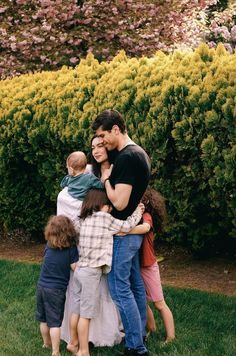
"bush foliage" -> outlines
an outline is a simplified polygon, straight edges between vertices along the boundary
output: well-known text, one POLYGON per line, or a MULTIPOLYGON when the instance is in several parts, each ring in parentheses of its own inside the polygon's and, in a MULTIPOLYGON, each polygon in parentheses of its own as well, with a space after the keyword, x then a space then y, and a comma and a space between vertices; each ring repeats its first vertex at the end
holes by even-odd
POLYGON ((206 45, 202 45, 192 53, 175 52, 169 56, 159 52, 152 58, 145 57, 128 59, 122 51, 110 63, 98 62, 91 53, 74 69, 63 68, 56 72, 45 72, 20 76, 0 82, 0 169, 1 175, 0 198, 0 214, 1 224, 8 228, 22 227, 30 231, 40 231, 50 213, 55 212, 55 202, 59 189, 59 181, 66 172, 65 157, 74 150, 90 151, 91 123, 97 114, 106 108, 116 108, 124 115, 130 136, 145 148, 152 160, 152 175, 151 184, 167 198, 169 221, 165 239, 186 243, 196 250, 224 241, 230 236, 235 236, 236 218, 235 176, 236 160, 236 127, 235 123, 236 111, 236 54, 228 54, 222 44, 215 49, 209 49, 206 45))

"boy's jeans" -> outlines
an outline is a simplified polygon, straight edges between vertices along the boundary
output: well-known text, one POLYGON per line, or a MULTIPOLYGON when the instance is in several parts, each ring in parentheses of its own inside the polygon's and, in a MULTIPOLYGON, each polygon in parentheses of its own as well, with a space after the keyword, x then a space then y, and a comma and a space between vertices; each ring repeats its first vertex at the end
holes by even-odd
POLYGON ((140 273, 139 250, 143 239, 143 235, 126 235, 121 237, 114 237, 113 254, 112 269, 108 276, 108 284, 111 296, 113 300, 119 309, 125 332, 125 346, 128 348, 134 349, 142 354, 147 351, 143 343, 143 336, 145 336, 146 316, 146 296, 143 281, 140 273))

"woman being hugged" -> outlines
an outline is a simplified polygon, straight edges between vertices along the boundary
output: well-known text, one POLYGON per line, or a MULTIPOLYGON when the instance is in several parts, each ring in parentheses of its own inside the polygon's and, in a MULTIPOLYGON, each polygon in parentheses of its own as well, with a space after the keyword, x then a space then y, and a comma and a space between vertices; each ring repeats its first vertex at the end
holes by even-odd
MULTIPOLYGON (((100 308, 97 317, 92 319, 89 326, 89 341, 93 343, 95 347, 102 346, 112 346, 120 343, 124 335, 122 331, 123 329, 119 313, 110 295, 107 284, 107 277, 104 273, 101 278, 99 289, 100 297, 100 308)), ((101 180, 104 171, 110 168, 111 164, 114 160, 116 152, 108 152, 104 146, 103 141, 101 138, 94 136, 91 140, 91 165, 87 165, 86 171, 91 172, 101 180)), ((62 339, 68 343, 67 350, 73 353, 77 351, 78 337, 73 321, 69 322, 71 312, 73 307, 72 289, 72 280, 73 276, 71 276, 70 283, 68 287, 63 324, 62 323, 61 334, 62 339)), ((77 215, 81 214, 77 207, 77 215)), ((70 207, 69 203, 68 207, 70 207)))

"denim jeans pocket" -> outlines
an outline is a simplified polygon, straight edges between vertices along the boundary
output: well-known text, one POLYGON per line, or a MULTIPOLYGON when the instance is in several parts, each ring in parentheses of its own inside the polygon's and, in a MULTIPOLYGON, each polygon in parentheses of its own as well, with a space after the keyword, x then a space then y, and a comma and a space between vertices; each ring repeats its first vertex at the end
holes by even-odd
POLYGON ((143 235, 129 235, 129 248, 131 251, 135 251, 139 250, 139 249, 141 246, 143 238, 143 235))

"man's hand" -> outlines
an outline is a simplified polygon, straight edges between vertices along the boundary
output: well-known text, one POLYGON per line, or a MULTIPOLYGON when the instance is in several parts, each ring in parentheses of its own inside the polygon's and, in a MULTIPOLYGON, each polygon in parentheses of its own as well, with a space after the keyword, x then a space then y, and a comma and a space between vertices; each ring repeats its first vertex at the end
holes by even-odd
POLYGON ((111 168, 106 168, 103 172, 101 177, 101 181, 104 182, 104 180, 109 178, 110 177, 113 166, 113 164, 109 167, 111 168))

